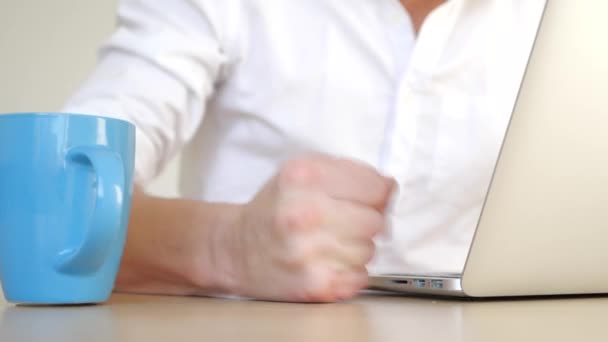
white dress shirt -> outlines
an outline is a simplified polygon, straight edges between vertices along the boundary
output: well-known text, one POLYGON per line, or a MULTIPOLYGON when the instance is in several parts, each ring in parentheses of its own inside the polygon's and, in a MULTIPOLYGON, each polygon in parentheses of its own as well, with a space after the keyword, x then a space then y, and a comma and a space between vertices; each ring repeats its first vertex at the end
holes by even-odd
POLYGON ((136 180, 145 186, 176 153, 184 151, 180 189, 185 198, 240 203, 248 201, 285 160, 311 150, 364 161, 395 177, 401 186, 393 208, 391 232, 378 240, 378 255, 370 267, 371 272, 458 271, 462 268, 541 14, 545 0, 450 0, 431 13, 416 37, 408 15, 397 0, 125 0, 120 4, 118 29, 101 51, 99 63, 92 75, 69 102, 65 111, 115 116, 129 120, 138 126, 136 180))

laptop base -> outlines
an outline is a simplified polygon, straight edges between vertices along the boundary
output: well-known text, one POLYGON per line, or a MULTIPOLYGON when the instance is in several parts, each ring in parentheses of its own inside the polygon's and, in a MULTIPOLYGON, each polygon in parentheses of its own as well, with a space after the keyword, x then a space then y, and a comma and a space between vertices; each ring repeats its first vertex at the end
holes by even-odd
POLYGON ((466 297, 462 289, 461 278, 461 274, 387 274, 385 275, 374 275, 369 277, 369 289, 374 290, 387 291, 403 293, 428 295, 437 296, 466 297))

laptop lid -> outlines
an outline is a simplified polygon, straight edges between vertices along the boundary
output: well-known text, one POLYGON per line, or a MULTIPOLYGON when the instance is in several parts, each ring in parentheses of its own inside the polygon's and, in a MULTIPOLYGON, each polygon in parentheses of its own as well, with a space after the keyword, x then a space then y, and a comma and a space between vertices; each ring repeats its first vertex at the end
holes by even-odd
POLYGON ((548 0, 543 18, 505 138, 463 274, 462 284, 464 292, 471 296, 509 296, 604 293, 608 292, 608 37, 607 2, 591 0, 548 0))

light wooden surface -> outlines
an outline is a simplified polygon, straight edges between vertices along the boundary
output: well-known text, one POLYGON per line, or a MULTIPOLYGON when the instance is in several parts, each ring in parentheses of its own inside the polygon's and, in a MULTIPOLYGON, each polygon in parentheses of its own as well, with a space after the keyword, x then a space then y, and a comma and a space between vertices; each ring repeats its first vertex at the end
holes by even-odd
POLYGON ((560 299, 477 302, 455 301, 367 295, 348 302, 326 305, 306 305, 198 298, 115 295, 108 304, 80 307, 17 307, 0 300, 0 342, 37 341, 59 342, 84 341, 144 341, 148 342, 217 341, 282 341, 299 342, 328 341, 417 341, 480 341, 484 342, 517 341, 608 341, 608 298, 560 299))

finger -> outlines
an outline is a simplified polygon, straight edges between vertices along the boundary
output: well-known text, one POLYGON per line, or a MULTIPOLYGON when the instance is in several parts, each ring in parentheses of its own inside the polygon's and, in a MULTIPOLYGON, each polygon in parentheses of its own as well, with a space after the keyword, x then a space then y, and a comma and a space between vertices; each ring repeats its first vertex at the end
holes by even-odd
POLYGON ((332 233, 340 239, 349 240, 364 240, 371 239, 377 235, 382 233, 386 230, 387 224, 387 218, 381 213, 372 208, 355 203, 329 199, 327 205, 328 209, 321 224, 321 228, 332 233))
POLYGON ((334 287, 334 291, 338 300, 344 300, 352 298, 356 296, 359 292, 367 287, 368 283, 368 274, 365 268, 364 268, 343 272, 338 272, 335 276, 334 287))
POLYGON ((359 203, 373 208, 381 212, 385 210, 390 201, 397 184, 393 179, 382 176, 374 169, 361 163, 344 159, 318 156, 314 158, 292 160, 283 165, 279 173, 278 181, 279 187, 286 187, 290 189, 297 188, 318 191, 322 192, 333 198, 359 203))
POLYGON ((323 189, 326 189, 328 195, 334 198, 359 203, 366 206, 370 206, 380 212, 384 212, 390 201, 393 193, 396 187, 396 183, 394 179, 382 175, 372 168, 368 166, 358 162, 345 159, 333 159, 333 162, 322 163, 320 182, 323 189))
POLYGON ((363 268, 373 259, 375 252, 375 245, 372 239, 354 241, 356 240, 339 240, 334 237, 326 235, 322 238, 324 241, 316 240, 323 246, 319 248, 322 255, 322 259, 329 266, 336 271, 351 271, 363 268))
POLYGON ((373 258, 375 254, 375 244, 371 239, 366 241, 353 242, 341 242, 340 247, 335 250, 335 256, 342 264, 348 270, 358 269, 366 266, 373 258))
POLYGON ((297 291, 296 297, 305 302, 333 302, 354 297, 359 291, 367 286, 368 282, 367 270, 363 268, 348 270, 334 270, 326 264, 317 264, 293 287, 301 289, 297 291))

